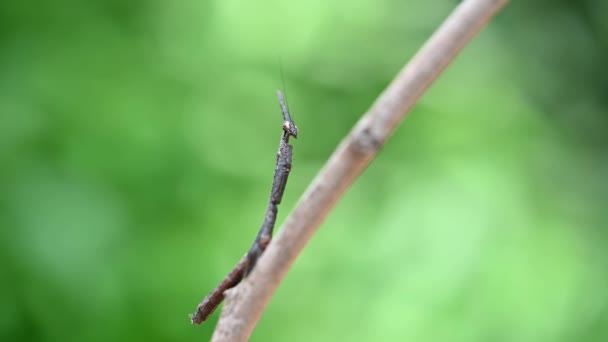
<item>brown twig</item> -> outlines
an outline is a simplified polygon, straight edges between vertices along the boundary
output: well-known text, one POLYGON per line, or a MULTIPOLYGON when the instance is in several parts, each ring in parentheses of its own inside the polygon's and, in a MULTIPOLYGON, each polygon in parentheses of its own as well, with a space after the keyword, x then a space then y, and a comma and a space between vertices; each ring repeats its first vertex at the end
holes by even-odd
POLYGON ((201 324, 212 314, 223 300, 225 291, 235 286, 245 277, 250 273, 255 266, 257 261, 268 245, 272 237, 278 211, 278 206, 281 202, 291 168, 292 160, 292 147, 289 143, 290 136, 297 138, 298 134, 298 130, 290 115, 282 92, 279 90, 277 94, 283 117, 283 131, 279 146, 270 196, 264 220, 255 240, 247 253, 233 269, 213 291, 203 299, 203 300, 197 307, 195 312, 190 315, 192 324, 201 324))
POLYGON ((201 303, 197 306, 196 311, 192 314, 190 316, 192 324, 200 324, 206 321, 210 315, 214 312, 224 299, 224 295, 225 291, 237 285, 243 278, 248 262, 248 261, 245 255, 233 269, 212 292, 205 297, 201 303))
POLYGON ((211 341, 247 341, 273 294, 300 252, 346 190, 367 166, 392 132, 430 85, 463 48, 505 4, 508 0, 463 0, 408 64, 402 70, 341 143, 301 198, 279 233, 261 257, 252 273, 237 286, 226 292, 226 302, 211 341))

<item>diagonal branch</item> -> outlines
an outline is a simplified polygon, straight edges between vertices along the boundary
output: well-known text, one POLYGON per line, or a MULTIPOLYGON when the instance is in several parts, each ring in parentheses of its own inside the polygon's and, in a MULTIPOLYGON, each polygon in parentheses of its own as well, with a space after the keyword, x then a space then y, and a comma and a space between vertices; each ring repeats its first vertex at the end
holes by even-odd
POLYGON ((286 220, 282 229, 260 258, 252 272, 237 286, 225 292, 226 302, 211 341, 246 341, 249 337, 275 291, 298 255, 343 194, 368 165, 396 127, 430 85, 463 48, 505 4, 508 0, 463 0, 408 64, 402 70, 340 144, 299 201, 296 207, 286 220))

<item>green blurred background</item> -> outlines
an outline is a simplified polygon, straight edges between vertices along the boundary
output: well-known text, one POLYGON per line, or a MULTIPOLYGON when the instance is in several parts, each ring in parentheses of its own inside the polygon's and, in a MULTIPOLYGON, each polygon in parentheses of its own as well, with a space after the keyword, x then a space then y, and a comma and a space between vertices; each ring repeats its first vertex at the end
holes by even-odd
MULTIPOLYGON (((457 1, 218 1, 28 0, 0 2, 0 341, 204 341, 210 338, 218 313, 202 326, 190 326, 188 315, 247 250, 262 220, 270 187, 281 123, 275 90, 284 87, 301 137, 294 142, 294 167, 279 214, 280 224, 337 144, 385 86, 455 6, 457 1)), ((608 3, 602 0, 572 1, 514 1, 474 40, 431 88, 358 182, 352 187, 295 264, 269 306, 251 340, 262 341, 608 341, 608 150, 608 19, 608 3)))

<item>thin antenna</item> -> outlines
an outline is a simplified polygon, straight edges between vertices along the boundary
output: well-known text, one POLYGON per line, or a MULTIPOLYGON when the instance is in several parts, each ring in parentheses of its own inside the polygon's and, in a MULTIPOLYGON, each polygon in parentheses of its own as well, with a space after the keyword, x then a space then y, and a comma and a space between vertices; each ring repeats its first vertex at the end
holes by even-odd
POLYGON ((294 123, 289 113, 285 100, 284 96, 281 90, 278 90, 277 93, 278 100, 281 108, 284 120, 283 129, 285 133, 284 138, 288 141, 290 135, 297 139, 298 135, 298 131, 297 127, 294 123))
MULTIPOLYGON (((284 70, 282 62, 282 60, 279 56, 280 75, 281 74, 282 85, 283 93, 286 94, 287 92, 287 88, 284 75, 284 70)), ((286 95, 284 100, 287 111, 289 110, 289 106, 288 101, 286 95)))

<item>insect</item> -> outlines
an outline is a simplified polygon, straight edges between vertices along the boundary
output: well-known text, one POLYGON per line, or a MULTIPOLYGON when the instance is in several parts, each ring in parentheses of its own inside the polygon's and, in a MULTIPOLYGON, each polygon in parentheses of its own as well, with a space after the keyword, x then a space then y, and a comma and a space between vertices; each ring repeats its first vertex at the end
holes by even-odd
POLYGON ((199 324, 207 320, 223 300, 225 291, 236 286, 245 277, 253 270, 257 261, 271 241, 278 211, 278 206, 281 201, 292 165, 292 155, 293 147, 289 142, 289 137, 298 138, 298 129, 291 117, 282 91, 278 90, 277 95, 283 118, 283 122, 282 127, 283 131, 278 149, 272 186, 269 200, 264 220, 256 237, 248 252, 214 290, 208 295, 204 299, 198 306, 195 312, 189 316, 193 324, 199 324))

